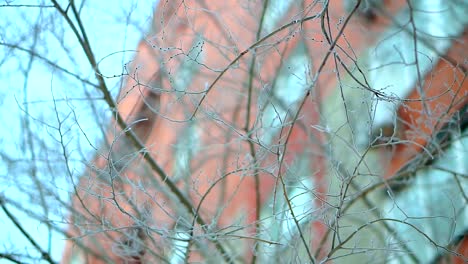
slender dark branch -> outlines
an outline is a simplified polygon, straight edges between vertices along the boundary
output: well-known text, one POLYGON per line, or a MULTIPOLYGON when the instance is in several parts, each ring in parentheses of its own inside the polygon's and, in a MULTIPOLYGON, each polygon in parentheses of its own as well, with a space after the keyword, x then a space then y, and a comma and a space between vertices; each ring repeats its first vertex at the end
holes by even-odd
POLYGON ((14 255, 10 254, 0 253, 0 259, 6 259, 10 261, 11 262, 19 264, 25 263, 23 262, 22 262, 16 259, 14 255))
POLYGON ((54 5, 36 5, 20 4, 1 4, 0 7, 12 7, 19 8, 17 7, 34 8, 54 8, 54 5))
MULTIPOLYGON (((107 103, 110 108, 115 110, 114 117, 116 122, 137 149, 146 149, 145 145, 135 133, 127 127, 129 127, 117 109, 117 105, 114 100, 100 71, 83 26, 80 18, 73 2, 71 3, 71 7, 79 26, 79 31, 68 15, 66 11, 60 7, 56 0, 52 0, 57 9, 67 22, 73 31, 86 55, 89 62, 94 71, 99 84, 98 89, 103 93, 105 102, 107 103)), ((142 157, 156 173, 159 177, 162 183, 166 185, 177 198, 190 214, 194 215, 194 207, 188 198, 187 198, 166 173, 162 167, 155 161, 151 155, 147 155, 145 151, 139 151, 139 153, 142 157)), ((227 251, 217 239, 212 241, 226 262, 232 263, 232 260, 227 251)), ((198 215, 196 217, 198 225, 207 226, 205 221, 198 215)))
POLYGON ((58 69, 66 74, 71 76, 75 78, 81 82, 96 88, 99 86, 93 83, 88 80, 84 79, 77 74, 74 73, 60 66, 56 63, 39 54, 32 50, 25 48, 22 47, 15 44, 6 43, 4 42, 0 42, 0 46, 4 46, 13 49, 22 51, 27 53, 31 56, 39 59, 43 61, 47 64, 54 68, 58 69))
POLYGON ((53 261, 50 255, 39 246, 39 245, 30 235, 23 227, 20 223, 16 218, 9 210, 5 205, 3 199, 0 199, 0 206, 6 215, 14 225, 23 235, 34 247, 38 251, 41 253, 41 257, 46 261, 51 264, 55 264, 58 262, 53 261))

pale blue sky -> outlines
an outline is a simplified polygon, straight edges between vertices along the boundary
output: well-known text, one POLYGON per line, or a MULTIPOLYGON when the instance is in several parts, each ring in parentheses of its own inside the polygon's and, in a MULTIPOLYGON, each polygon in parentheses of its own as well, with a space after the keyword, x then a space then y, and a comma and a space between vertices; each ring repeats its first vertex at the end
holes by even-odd
MULTIPOLYGON (((53 97, 57 101, 56 106, 63 124, 67 150, 70 157, 69 167, 73 175, 78 176, 84 168, 83 159, 92 157, 92 148, 85 138, 98 145, 100 135, 95 126, 102 122, 97 121, 86 101, 72 99, 85 97, 84 90, 94 93, 92 86, 85 87, 76 79, 63 74, 36 58, 33 62, 25 83, 25 74, 30 56, 24 52, 12 50, 0 44, 0 116, 3 126, 0 135, 1 152, 5 154, 0 157, 0 195, 40 214, 45 214, 40 199, 33 198, 43 195, 47 201, 53 198, 45 194, 39 195, 31 177, 33 169, 37 169, 37 178, 46 186, 66 200, 69 195, 68 178, 61 153, 58 130, 54 129, 58 124, 54 108, 53 97), (25 124, 24 109, 30 113, 29 125, 34 134, 34 150, 29 147, 26 134, 22 128, 25 124), (27 162, 32 159, 31 151, 33 151, 36 162, 27 162)), ((50 1, 11 1, 0 1, 0 40, 2 44, 16 45, 26 49, 35 48, 37 53, 80 76, 93 82, 93 73, 71 30, 67 27, 53 8, 42 9, 30 7, 5 7, 5 5, 38 4, 50 5, 50 1), (37 44, 34 45, 34 24, 38 25, 36 32, 37 44)), ((98 61, 105 58, 100 64, 101 71, 106 75, 117 75, 122 73, 123 64, 129 61, 135 53, 121 51, 135 49, 137 43, 150 26, 154 7, 156 0, 119 0, 115 1, 85 1, 81 16, 95 54, 98 61)), ((55 261, 59 261, 63 247, 63 237, 55 233, 49 234, 46 224, 18 211, 12 205, 6 204, 8 208, 45 251, 50 251, 55 261)), ((26 254, 34 251, 32 246, 12 224, 0 209, 0 253, 26 254)), ((58 207, 47 209, 48 218, 55 220, 54 224, 59 225, 68 217, 65 209, 58 207)), ((120 78, 106 79, 114 94, 118 91, 120 78)), ((105 116, 103 102, 98 100, 96 104, 101 117, 105 116)), ((12 263, 4 259, 0 259, 0 263, 12 263)), ((32 261, 24 259, 26 263, 32 261)))

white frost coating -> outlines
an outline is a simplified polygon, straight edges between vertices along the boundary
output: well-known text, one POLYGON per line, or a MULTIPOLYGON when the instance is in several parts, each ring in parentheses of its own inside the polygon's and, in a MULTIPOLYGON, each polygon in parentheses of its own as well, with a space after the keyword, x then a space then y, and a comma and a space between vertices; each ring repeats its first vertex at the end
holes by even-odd
MULTIPOLYGON (((258 100, 258 107, 265 109, 261 118, 262 130, 260 140, 264 145, 268 146, 273 143, 274 137, 278 135, 279 131, 286 121, 287 123, 293 117, 288 115, 294 114, 297 109, 300 100, 304 95, 310 83, 309 68, 310 61, 305 50, 304 46, 298 46, 291 56, 287 60, 284 67, 280 71, 275 83, 275 87, 271 88, 267 86, 261 91, 258 100)), ((314 198, 311 192, 313 184, 308 156, 304 155, 299 157, 296 161, 289 169, 286 178, 288 182, 288 196, 292 205, 294 214, 301 224, 310 221, 311 216, 311 212, 314 208, 314 198)), ((271 221, 265 221, 266 230, 272 230, 271 239, 284 241, 289 241, 297 234, 298 230, 291 213, 286 204, 282 199, 278 199, 274 209, 275 215, 272 217, 267 217, 271 221)), ((266 256, 276 249, 265 246, 263 250, 266 256)))
MULTIPOLYGON (((307 176, 300 180, 297 184, 288 194, 294 215, 299 221, 300 226, 310 221, 312 211, 314 207, 314 198, 311 193, 312 191, 313 184, 310 176, 307 176)), ((283 217, 282 215, 281 230, 282 234, 285 241, 289 241, 298 233, 296 225, 290 210, 285 207, 285 211, 283 217)), ((308 171, 309 169, 307 166, 304 170, 308 171)))
MULTIPOLYGON (((466 175, 468 168, 468 131, 465 131, 461 139, 453 142, 448 150, 434 163, 432 167, 419 170, 410 186, 395 195, 394 200, 388 199, 384 217, 397 219, 414 225, 441 246, 445 246, 468 229, 468 208, 462 193, 468 193, 468 181, 461 175, 466 175), (458 175, 453 173, 463 174, 458 175)), ((410 226, 399 223, 389 223, 404 241, 421 263, 430 263, 438 252, 430 241, 410 226)), ((394 257, 387 263, 411 263, 407 256, 394 257)))
MULTIPOLYGON (((370 50, 370 74, 369 79, 372 88, 379 90, 383 90, 387 95, 406 98, 416 85, 418 80, 417 69, 415 64, 413 35, 408 33, 414 30, 409 23, 405 28, 409 32, 402 31, 397 27, 390 28, 381 38, 376 47, 370 50)), ((418 32, 418 61, 420 73, 422 77, 436 64, 439 58, 437 54, 445 54, 451 45, 452 39, 462 34, 465 26, 468 22, 468 16, 464 15, 468 10, 468 5, 457 5, 451 1, 437 0, 430 1, 414 1, 414 9, 413 16, 418 32)), ((377 100, 374 105, 375 109, 374 131, 384 126, 392 126, 395 119, 396 110, 400 105, 396 102, 377 100)), ((408 10, 396 18, 401 23, 409 21, 409 14, 408 10)))
MULTIPOLYGON (((264 207, 262 214, 262 222, 263 230, 267 230, 266 234, 262 234, 262 238, 269 240, 280 242, 283 246, 273 245, 262 243, 262 258, 266 259, 259 262, 269 262, 271 256, 274 256, 278 250, 282 250, 290 245, 290 241, 297 236, 298 230, 292 214, 288 207, 281 190, 277 193, 276 203, 269 207, 264 207), (271 214, 273 209, 273 215, 271 214)), ((294 215, 301 226, 311 221, 313 218, 315 208, 315 198, 312 193, 314 188, 313 177, 311 176, 310 167, 309 156, 305 154, 299 157, 290 167, 286 176, 288 197, 290 201, 294 215)))

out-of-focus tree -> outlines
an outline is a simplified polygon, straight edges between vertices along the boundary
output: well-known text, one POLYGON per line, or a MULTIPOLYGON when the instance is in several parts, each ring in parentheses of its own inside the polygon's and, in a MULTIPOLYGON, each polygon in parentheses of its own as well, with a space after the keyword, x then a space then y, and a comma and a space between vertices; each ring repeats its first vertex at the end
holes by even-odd
MULTIPOLYGON (((266 263, 450 263, 467 261, 468 200, 467 93, 466 78, 468 5, 465 1, 381 0, 305 1, 160 1, 155 8, 139 14, 133 11, 138 1, 122 7, 120 16, 108 24, 134 25, 133 17, 146 22, 135 50, 115 43, 126 43, 118 39, 103 46, 101 31, 95 31, 96 2, 53 1, 32 5, 5 3, 0 11, 16 8, 30 25, 27 31, 7 19, 2 26, 0 47, 5 51, 0 66, 6 73, 8 88, 18 95, 7 109, 21 109, 19 118, 4 121, 21 129, 12 130, 17 141, 1 151, 5 188, 0 194, 0 203, 6 218, 29 244, 25 254, 19 255, 6 246, 0 256, 16 262, 40 259, 51 263, 59 261, 51 256, 52 236, 58 232, 67 238, 63 263, 183 263, 187 262, 266 263), (26 216, 41 223, 49 237, 40 242, 20 218, 26 216), (44 79, 32 81, 39 68, 44 79)), ((108 3, 98 5, 106 12, 108 3)))

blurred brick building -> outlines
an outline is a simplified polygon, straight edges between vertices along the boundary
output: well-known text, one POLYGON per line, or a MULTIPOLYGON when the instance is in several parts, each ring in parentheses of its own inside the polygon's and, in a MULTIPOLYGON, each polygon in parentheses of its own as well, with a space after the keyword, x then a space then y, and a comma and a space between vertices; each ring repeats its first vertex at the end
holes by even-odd
POLYGON ((300 263, 329 261, 335 263, 446 263, 467 261, 468 210, 466 206, 468 189, 467 92, 466 78, 468 5, 465 1, 381 1, 377 0, 357 1, 159 1, 151 30, 141 39, 135 59, 127 65, 126 83, 116 100, 118 113, 108 128, 106 142, 76 188, 70 227, 72 238, 67 243, 63 263, 149 263, 218 262, 300 263))

